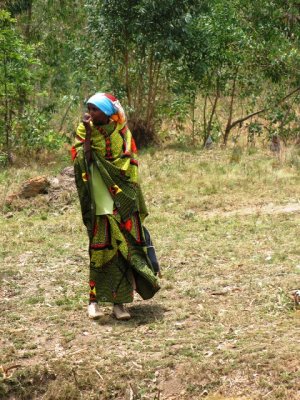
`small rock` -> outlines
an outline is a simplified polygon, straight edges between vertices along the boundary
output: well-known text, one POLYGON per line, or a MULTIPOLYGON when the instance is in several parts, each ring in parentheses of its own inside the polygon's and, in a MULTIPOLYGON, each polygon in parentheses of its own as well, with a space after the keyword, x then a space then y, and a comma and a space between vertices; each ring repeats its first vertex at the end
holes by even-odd
POLYGON ((8 212, 10 213, 5 214, 5 218, 9 219, 12 218, 13 218, 14 214, 12 212, 8 212))
POLYGON ((185 324, 185 322, 176 322, 174 325, 176 329, 180 330, 184 328, 185 324))
POLYGON ((272 152, 278 153, 280 152, 281 146, 280 137, 277 135, 273 135, 272 140, 271 138, 270 149, 272 152))
POLYGON ((213 145, 213 141, 211 136, 209 135, 207 139, 206 138, 205 147, 206 149, 210 149, 213 145))
POLYGON ((60 183, 58 178, 52 178, 50 181, 51 187, 54 189, 58 189, 60 187, 60 183))
POLYGON ((18 197, 19 196, 15 193, 13 194, 11 194, 6 197, 5 202, 6 205, 11 205, 13 201, 17 199, 18 197))
POLYGON ((184 215, 184 219, 192 219, 194 218, 196 214, 194 210, 187 210, 184 215))
POLYGON ((24 182, 21 188, 21 190, 18 194, 19 197, 26 198, 34 197, 42 193, 47 193, 48 188, 50 185, 50 183, 46 176, 40 176, 38 177, 32 178, 24 182))
POLYGON ((61 171, 61 175, 66 175, 70 177, 74 177, 74 167, 72 166, 68 166, 70 167, 66 167, 61 171))
POLYGON ((300 290, 295 290, 293 294, 294 301, 296 305, 300 305, 300 290))

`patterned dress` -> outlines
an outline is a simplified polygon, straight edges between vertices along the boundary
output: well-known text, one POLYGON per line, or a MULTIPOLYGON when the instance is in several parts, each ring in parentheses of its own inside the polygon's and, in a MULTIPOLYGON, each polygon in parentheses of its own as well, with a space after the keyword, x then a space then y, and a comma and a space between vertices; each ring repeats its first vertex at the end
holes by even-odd
POLYGON ((130 131, 126 125, 113 122, 105 126, 97 127, 91 124, 92 132, 91 138, 92 158, 92 164, 88 166, 84 154, 83 145, 85 141, 85 128, 82 123, 78 126, 74 145, 72 149, 72 156, 74 161, 75 179, 82 212, 83 221, 87 229, 89 240, 90 268, 90 301, 121 303, 128 303, 133 301, 134 290, 138 292, 143 299, 150 299, 159 289, 159 284, 152 264, 147 254, 145 238, 145 231, 142 224, 147 215, 147 211, 141 190, 138 181, 138 171, 137 150, 130 131))

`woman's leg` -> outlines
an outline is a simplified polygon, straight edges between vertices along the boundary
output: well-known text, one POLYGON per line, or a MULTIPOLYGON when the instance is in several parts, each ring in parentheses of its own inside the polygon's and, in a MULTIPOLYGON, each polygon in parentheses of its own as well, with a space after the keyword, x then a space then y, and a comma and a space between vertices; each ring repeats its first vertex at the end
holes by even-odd
POLYGON ((97 319, 102 317, 104 314, 102 310, 100 308, 97 302, 96 295, 96 285, 95 281, 91 280, 90 281, 90 286, 89 299, 88 312, 89 318, 93 319, 97 319))
POLYGON ((116 318, 116 319, 121 320, 129 320, 131 317, 130 313, 128 311, 125 307, 124 304, 120 303, 121 304, 115 303, 113 306, 113 313, 116 318))

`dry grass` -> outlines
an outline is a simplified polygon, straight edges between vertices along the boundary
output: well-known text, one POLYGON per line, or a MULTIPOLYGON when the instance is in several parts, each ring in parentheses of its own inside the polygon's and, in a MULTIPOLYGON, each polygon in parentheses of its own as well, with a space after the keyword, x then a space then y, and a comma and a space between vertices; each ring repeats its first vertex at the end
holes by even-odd
MULTIPOLYGON (((188 399, 231 400, 278 399, 297 400, 300 396, 300 372, 299 311, 294 306, 289 296, 290 291, 299 287, 300 262, 299 241, 299 211, 287 212, 285 204, 300 204, 299 165, 288 160, 282 161, 265 152, 248 153, 244 151, 234 162, 231 151, 180 151, 165 149, 141 154, 141 172, 144 190, 150 212, 147 225, 152 233, 163 269, 162 289, 154 299, 148 302, 137 301, 129 307, 134 318, 127 322, 117 322, 111 316, 110 306, 105 305, 106 318, 99 322, 88 321, 86 314, 88 262, 86 233, 82 225, 76 197, 62 195, 60 207, 39 197, 28 203, 23 211, 5 209, 0 219, 1 241, 0 259, 1 299, 1 335, 0 358, 3 369, 0 373, 0 399, 117 399, 121 400, 188 399), (238 209, 252 211, 244 213, 230 212, 238 209)), ((1 173, 1 189, 14 190, 13 177, 17 174, 19 180, 39 173, 33 168, 1 173)))

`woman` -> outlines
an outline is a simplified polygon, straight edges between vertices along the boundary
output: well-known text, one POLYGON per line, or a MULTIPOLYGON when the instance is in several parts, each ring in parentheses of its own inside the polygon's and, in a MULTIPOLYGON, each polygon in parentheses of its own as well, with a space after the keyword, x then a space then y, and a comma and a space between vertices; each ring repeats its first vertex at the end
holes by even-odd
POLYGON ((104 93, 97 93, 87 101, 88 113, 84 115, 83 121, 77 128, 75 143, 72 149, 72 157, 74 161, 75 179, 81 206, 83 221, 87 229, 89 240, 90 270, 90 297, 88 312, 90 318, 100 318, 103 314, 97 302, 113 302, 113 313, 117 319, 123 320, 130 319, 130 314, 123 304, 133 302, 134 291, 138 292, 143 299, 150 299, 159 289, 157 278, 158 266, 154 255, 154 263, 150 261, 152 247, 147 250, 147 242, 151 244, 149 234, 142 224, 147 215, 147 211, 138 181, 138 166, 136 145, 127 126, 124 111, 118 100, 114 96, 104 93))

